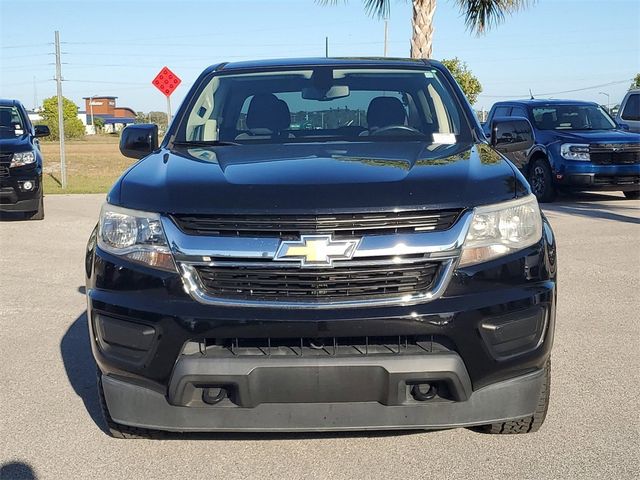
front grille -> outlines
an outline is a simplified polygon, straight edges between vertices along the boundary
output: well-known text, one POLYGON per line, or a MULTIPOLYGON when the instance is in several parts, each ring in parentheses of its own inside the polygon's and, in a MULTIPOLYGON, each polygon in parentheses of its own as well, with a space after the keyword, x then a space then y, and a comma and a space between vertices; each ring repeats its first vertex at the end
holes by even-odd
POLYGON ((589 148, 591 162, 595 164, 635 164, 640 163, 640 144, 593 144, 589 148))
POLYGON ((0 153, 0 163, 6 163, 7 165, 10 163, 13 156, 13 153, 0 153))
POLYGON ((450 351, 454 349, 449 339, 441 336, 427 335, 397 335, 393 336, 328 337, 312 338, 297 337, 287 338, 206 338, 187 343, 183 350, 183 354, 226 358, 252 356, 286 356, 309 357, 345 356, 404 355, 426 354, 450 351))
POLYGON ((619 175, 594 175, 593 185, 640 185, 640 176, 636 175, 625 175, 627 176, 619 175))
POLYGON ((463 210, 442 210, 440 211, 415 211, 342 214, 296 215, 245 215, 241 216, 229 215, 174 215, 173 220, 184 233, 191 235, 240 236, 276 236, 281 237, 294 236, 304 233, 329 233, 342 235, 383 234, 390 234, 402 232, 431 231, 439 231, 451 228, 463 210))
POLYGON ((351 262, 347 265, 334 264, 332 268, 316 268, 310 269, 274 267, 272 262, 265 262, 264 266, 221 265, 209 266, 197 266, 196 271, 207 293, 215 297, 252 300, 266 299, 280 301, 319 301, 326 302, 378 298, 391 298, 429 291, 442 263, 427 260, 423 256, 410 263, 394 263, 393 258, 381 259, 373 264, 358 262, 351 262))
POLYGON ((10 173, 9 168, 4 166, 0 166, 0 178, 7 177, 11 174, 10 173))

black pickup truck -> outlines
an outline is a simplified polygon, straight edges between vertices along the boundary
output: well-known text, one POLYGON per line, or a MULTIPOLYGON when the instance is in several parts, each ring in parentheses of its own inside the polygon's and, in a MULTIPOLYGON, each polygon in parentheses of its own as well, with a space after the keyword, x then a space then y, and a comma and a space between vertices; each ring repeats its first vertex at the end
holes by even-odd
POLYGON ((49 130, 47 126, 33 126, 23 105, 18 100, 0 99, 0 218, 8 214, 18 214, 32 220, 42 220, 44 216, 44 207, 42 179, 43 159, 38 138, 49 135, 49 130))
POLYGON ((527 119, 496 118, 488 141, 458 85, 441 63, 421 60, 305 59, 217 64, 205 70, 192 87, 159 147, 155 125, 133 125, 122 131, 121 153, 139 159, 112 187, 88 244, 86 259, 88 319, 102 408, 111 434, 121 438, 158 436, 164 431, 303 431, 469 427, 492 433, 535 432, 545 419, 550 390, 550 360, 556 312, 556 246, 553 233, 523 175, 500 153, 531 148, 533 131, 527 119))

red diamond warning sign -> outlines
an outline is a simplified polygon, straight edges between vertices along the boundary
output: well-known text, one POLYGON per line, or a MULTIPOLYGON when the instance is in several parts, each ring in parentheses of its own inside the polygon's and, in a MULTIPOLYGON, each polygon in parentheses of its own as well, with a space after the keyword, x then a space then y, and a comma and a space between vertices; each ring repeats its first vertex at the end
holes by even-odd
POLYGON ((165 66, 152 81, 153 85, 157 88, 164 94, 169 97, 181 82, 180 78, 175 75, 170 69, 165 66))

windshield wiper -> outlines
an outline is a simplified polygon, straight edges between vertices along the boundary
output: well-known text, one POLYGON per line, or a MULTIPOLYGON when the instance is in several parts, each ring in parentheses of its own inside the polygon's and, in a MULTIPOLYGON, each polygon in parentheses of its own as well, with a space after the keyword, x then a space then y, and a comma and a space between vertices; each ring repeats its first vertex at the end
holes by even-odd
POLYGON ((180 146, 195 146, 193 147, 202 146, 237 146, 241 144, 235 142, 227 141, 213 140, 208 141, 177 141, 173 142, 173 145, 180 146))

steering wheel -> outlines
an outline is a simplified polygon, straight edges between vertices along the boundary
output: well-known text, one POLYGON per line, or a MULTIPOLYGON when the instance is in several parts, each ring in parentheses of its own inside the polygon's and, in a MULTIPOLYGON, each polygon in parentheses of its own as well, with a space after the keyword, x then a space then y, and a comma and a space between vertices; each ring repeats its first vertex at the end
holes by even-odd
POLYGON ((422 132, 412 127, 407 126, 403 125, 389 125, 375 130, 370 133, 371 136, 378 135, 391 135, 394 133, 389 133, 396 131, 396 134, 403 135, 422 135, 422 132))

